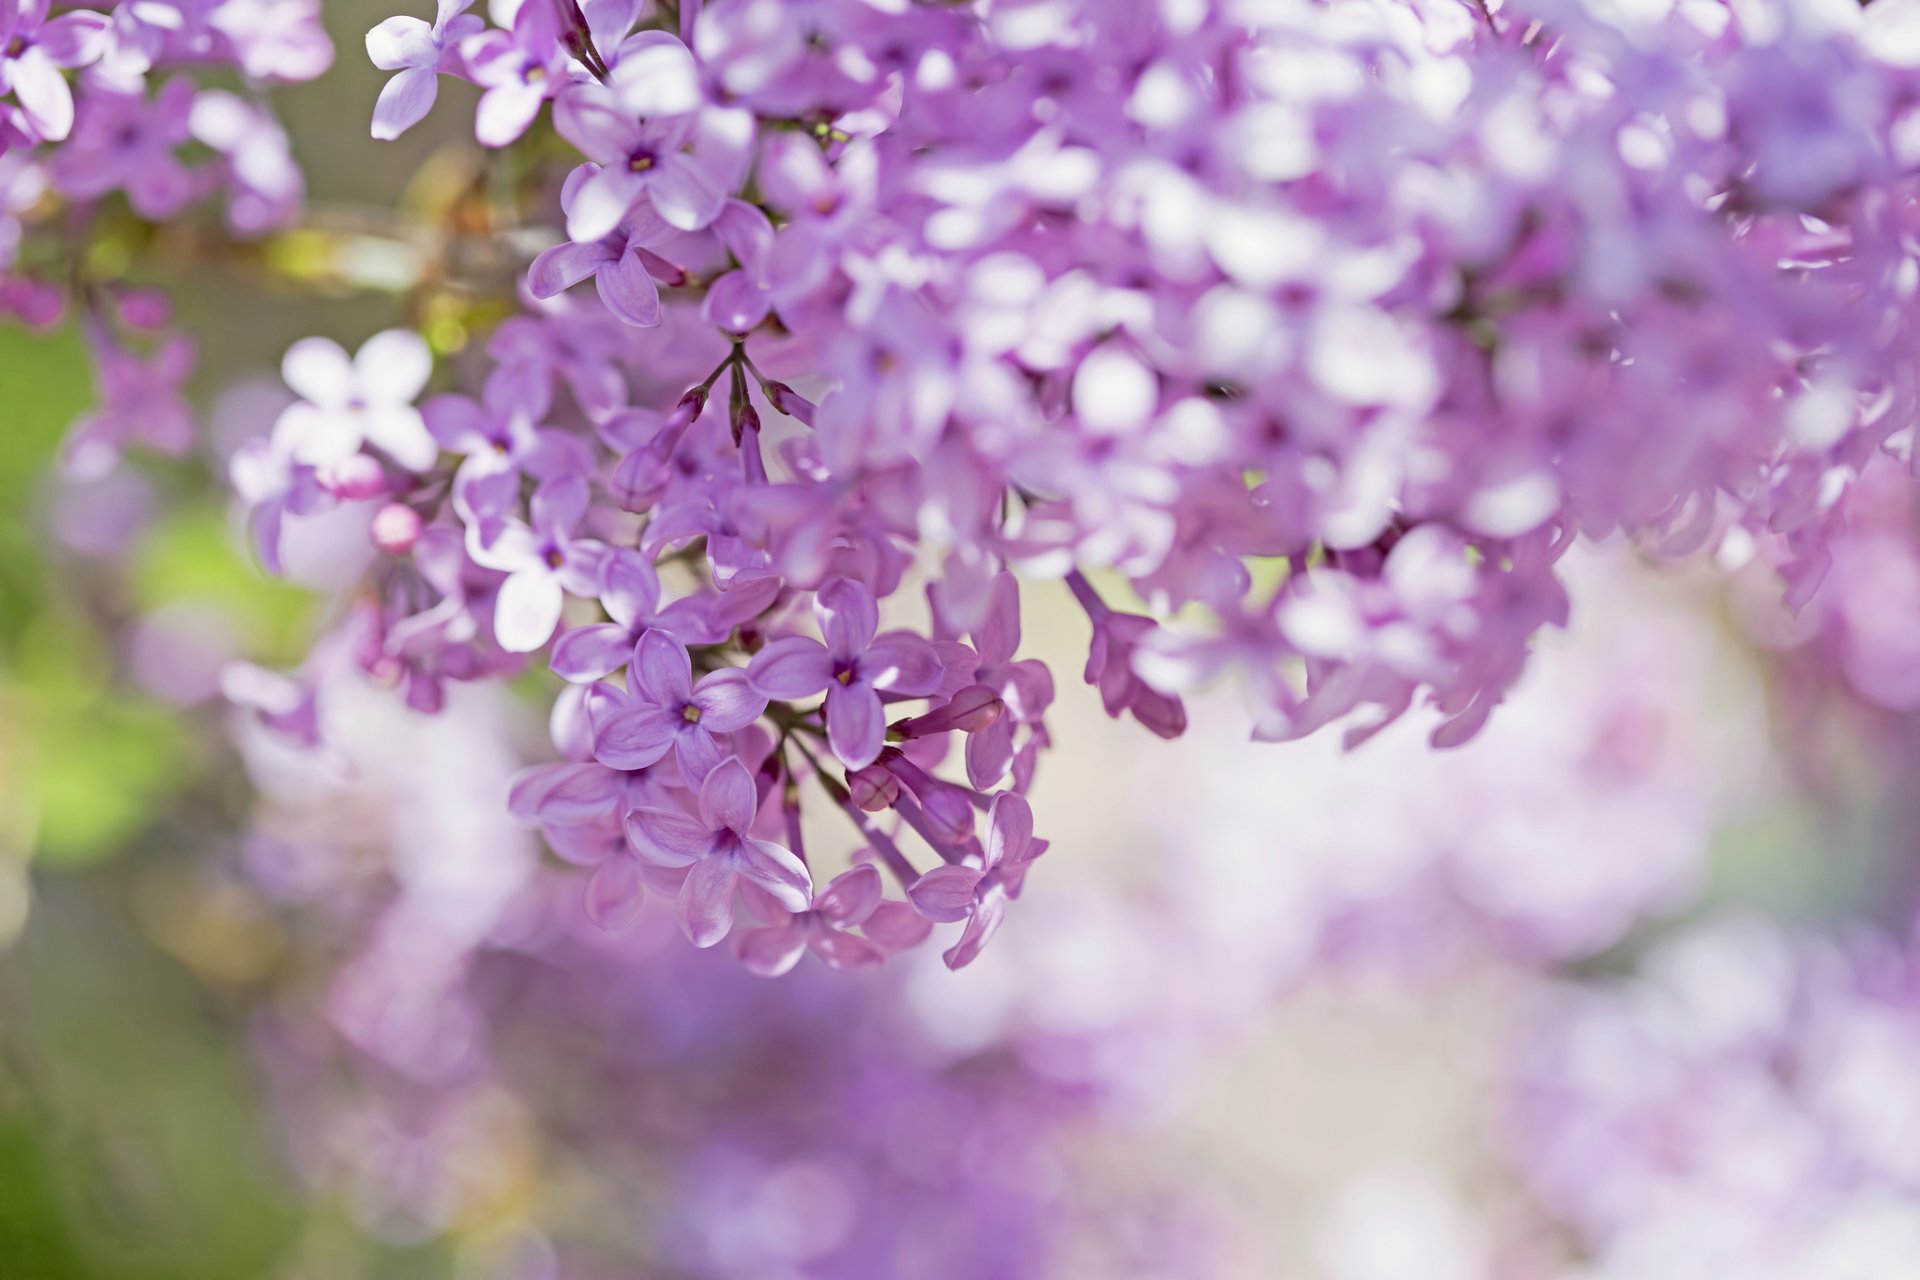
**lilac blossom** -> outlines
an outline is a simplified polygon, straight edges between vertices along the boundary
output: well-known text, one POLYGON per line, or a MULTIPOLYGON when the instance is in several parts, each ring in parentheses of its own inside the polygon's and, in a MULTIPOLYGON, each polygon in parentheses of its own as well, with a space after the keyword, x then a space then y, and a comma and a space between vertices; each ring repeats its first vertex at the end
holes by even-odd
POLYGON ((730 667, 707 673, 695 683, 687 647, 668 633, 650 630, 641 635, 628 668, 630 685, 627 698, 597 717, 594 736, 594 757, 610 767, 627 770, 645 769, 672 751, 689 781, 699 782, 729 754, 727 736, 753 723, 766 710, 768 699, 750 688, 744 669, 730 667))
POLYGON ((789 701, 826 693, 826 728, 835 755, 851 769, 863 768, 877 759, 886 733, 881 693, 914 696, 936 692, 942 677, 941 659, 926 639, 901 629, 878 635, 878 608, 870 589, 850 579, 835 579, 821 586, 815 597, 815 611, 825 643, 796 635, 774 640, 752 658, 747 675, 755 688, 769 697, 789 701))
POLYGON ((811 879, 804 864, 782 845, 749 836, 760 801, 751 775, 738 757, 729 757, 710 770, 699 785, 697 814, 641 806, 626 815, 628 830, 644 856, 664 865, 691 867, 678 899, 677 912, 682 931, 697 947, 710 947, 723 940, 733 926, 733 892, 742 879, 756 885, 788 911, 807 911, 812 901, 811 879))
POLYGON ((369 338, 352 358, 331 339, 309 337, 291 346, 283 359, 282 374, 288 386, 303 399, 283 412, 273 431, 285 443, 289 454, 299 461, 320 467, 343 464, 370 444, 401 466, 418 472, 433 465, 439 450, 414 402, 431 376, 432 356, 423 339, 408 330, 389 330, 369 338))
POLYGON ((0 95, 11 91, 27 124, 40 139, 57 143, 67 137, 75 122, 74 97, 61 71, 86 66, 104 51, 108 18, 91 10, 76 10, 48 18, 49 0, 6 0, 0 7, 0 95))
POLYGON ((1045 851, 1048 842, 1033 838, 1033 814, 1025 799, 1012 791, 996 795, 989 811, 981 859, 978 867, 956 864, 933 868, 914 882, 908 895, 923 918, 940 923, 967 921, 960 939, 942 955, 947 967, 958 970, 972 963, 999 929, 1009 901, 1019 897, 1032 861, 1045 851))
POLYGON ((510 516, 484 518, 469 526, 468 553, 475 563, 506 574, 495 609, 494 629, 501 646, 512 652, 530 652, 545 645, 559 624, 566 594, 591 594, 603 568, 606 548, 600 541, 575 536, 590 501, 585 481, 576 476, 565 476, 544 483, 532 496, 529 523, 510 516))
MULTIPOLYGON (((433 24, 411 16, 390 17, 368 32, 366 40, 367 55, 378 69, 397 72, 382 89, 373 112, 372 137, 383 140, 394 140, 426 116, 437 98, 439 75, 460 68, 460 42, 477 35, 484 25, 482 18, 465 13, 472 0, 439 0, 433 24)), ((526 8, 543 8, 537 1, 526 8)))

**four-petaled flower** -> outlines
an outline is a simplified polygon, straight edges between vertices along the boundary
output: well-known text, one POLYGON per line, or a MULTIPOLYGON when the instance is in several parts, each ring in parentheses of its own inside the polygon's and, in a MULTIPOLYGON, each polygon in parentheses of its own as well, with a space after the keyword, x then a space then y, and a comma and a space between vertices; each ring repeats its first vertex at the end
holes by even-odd
POLYGON ((508 574, 496 601, 494 628, 499 644, 510 652, 532 652, 546 643, 559 623, 566 594, 592 595, 600 580, 608 548, 603 543, 573 536, 589 505, 587 481, 575 475, 544 483, 533 495, 530 505, 531 524, 511 518, 476 519, 468 526, 467 552, 476 564, 508 574))
POLYGON ((1008 901, 1018 898, 1031 863, 1047 849, 1047 841, 1034 839, 1032 812, 1025 799, 1013 791, 997 794, 990 808, 981 866, 977 868, 956 864, 937 867, 920 876, 909 890, 909 899, 923 917, 943 924, 965 919, 966 927, 957 943, 942 955, 949 969, 960 969, 973 961, 1000 926, 1008 901))
POLYGON ((751 660, 747 673, 755 688, 772 699, 795 700, 825 692, 828 739, 834 753, 850 769, 862 769, 879 757, 887 729, 881 692, 910 696, 927 696, 941 688, 942 662, 930 641, 909 631, 897 630, 878 635, 878 605, 871 591, 863 584, 839 577, 821 585, 813 603, 826 644, 802 636, 773 640, 751 660))
POLYGON ((777 923, 740 932, 735 950, 746 969, 761 976, 775 977, 790 971, 808 949, 830 968, 840 972, 856 972, 880 965, 889 955, 919 943, 932 926, 906 903, 884 901, 881 875, 872 864, 860 864, 834 878, 815 899, 811 910, 790 914, 777 923))
POLYGON ((677 915, 683 931, 695 946, 711 947, 726 937, 732 926, 734 889, 742 879, 755 884, 789 912, 805 912, 812 904, 811 880, 804 863, 784 846, 748 835, 760 802, 752 776, 737 756, 727 758, 707 774, 699 789, 697 816, 659 808, 639 807, 626 814, 627 833, 639 851, 662 865, 691 867, 677 898, 677 915))
POLYGON ((432 355, 424 339, 411 331, 391 330, 371 336, 351 359, 337 343, 322 337, 302 339, 289 348, 282 362, 283 379, 303 400, 284 410, 275 427, 275 439, 295 461, 324 469, 340 465, 371 444, 407 470, 421 473, 434 466, 439 448, 413 403, 431 375, 432 355))
POLYGON ((769 699, 752 689, 742 668, 723 668, 693 681, 690 655, 685 645, 665 631, 647 630, 636 644, 629 669, 629 696, 597 721, 594 736, 594 757, 607 766, 630 771, 649 767, 673 751, 689 781, 700 782, 728 755, 724 737, 753 723, 766 709, 769 699))

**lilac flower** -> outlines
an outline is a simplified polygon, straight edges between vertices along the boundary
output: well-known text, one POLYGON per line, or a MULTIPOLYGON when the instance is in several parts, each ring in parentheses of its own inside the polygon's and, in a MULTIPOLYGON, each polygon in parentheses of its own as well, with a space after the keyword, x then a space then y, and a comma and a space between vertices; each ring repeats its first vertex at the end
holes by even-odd
POLYGON ((727 736, 754 723, 767 708, 768 699, 751 688, 742 668, 722 668, 693 681, 691 660, 686 646, 666 632, 649 630, 639 638, 629 667, 629 697, 595 720, 594 757, 612 768, 635 770, 650 767, 672 751, 689 781, 701 781, 728 753, 727 736))
POLYGON ((76 118, 72 93, 61 71, 89 65, 104 51, 108 18, 90 10, 76 10, 48 19, 49 0, 0 0, 0 94, 12 92, 30 128, 43 140, 57 142, 67 138, 76 118))
POLYGON ((543 426, 550 409, 550 390, 544 382, 515 376, 503 366, 487 377, 479 401, 461 394, 437 396, 422 405, 421 416, 430 434, 442 449, 466 456, 455 479, 455 496, 469 511, 479 515, 497 515, 518 502, 522 474, 540 481, 592 471, 592 453, 571 433, 543 426))
POLYGON ((590 504, 587 482, 576 476, 565 476, 543 483, 530 500, 530 524, 511 517, 486 517, 469 526, 467 552, 476 563, 507 574, 496 604, 494 627, 499 644, 510 652, 532 652, 545 644, 559 624, 566 594, 591 595, 603 569, 606 548, 602 543, 574 536, 590 504))
POLYGON ((471 77, 484 88, 476 113, 475 137, 483 146, 505 147, 522 136, 536 117, 542 103, 568 81, 568 57, 561 47, 559 28, 552 3, 530 0, 520 5, 512 20, 511 31, 492 30, 464 39, 459 50, 471 77))
POLYGON ((826 725, 833 752, 849 769, 864 768, 878 758, 886 734, 881 692, 916 697, 937 691, 942 677, 941 661, 928 640, 902 629, 878 635, 878 608, 870 589, 849 579, 835 579, 822 585, 815 596, 815 611, 826 644, 798 635, 774 640, 752 658, 747 675, 755 688, 770 698, 793 701, 826 692, 826 725))
MULTIPOLYGON (((892 951, 913 945, 925 937, 931 926, 904 903, 883 901, 881 873, 870 864, 861 864, 835 877, 815 898, 810 910, 786 915, 783 921, 737 933, 736 951, 745 968, 763 977, 777 977, 790 971, 809 950, 823 963, 838 972, 859 972, 881 965, 892 951)), ((750 887, 749 895, 760 892, 757 885, 750 887)))
POLYGON ((957 970, 971 963, 1001 926, 1008 901, 1019 898, 1030 864, 1047 849, 1047 841, 1033 839, 1033 814, 1025 799, 1012 791, 996 795, 989 811, 980 867, 955 864, 934 868, 918 878, 909 889, 909 900, 924 918, 943 924, 965 919, 966 926, 958 942, 942 954, 947 967, 957 970))
MULTIPOLYGON (((609 234, 588 242, 571 241, 541 252, 528 270, 528 289, 536 299, 548 299, 591 277, 606 308, 626 324, 647 329, 659 325, 662 317, 658 286, 648 267, 649 251, 676 234, 651 205, 641 205, 629 211, 609 234)), ((575 208, 584 185, 591 180, 584 167, 569 177, 563 197, 563 209, 575 208)))
POLYGON ((325 338, 305 338, 289 348, 282 362, 282 377, 303 400, 284 411, 274 429, 293 459, 316 466, 339 464, 370 444, 410 471, 426 471, 438 458, 438 448, 414 402, 431 375, 432 355, 423 338, 407 330, 389 330, 370 337, 351 359, 337 343, 325 338))
POLYGON ((77 110, 72 134, 53 160, 54 185, 64 194, 78 200, 96 200, 114 189, 124 190, 137 214, 150 219, 164 219, 178 212, 192 195, 192 181, 173 150, 188 141, 194 85, 183 77, 167 81, 149 102, 142 92, 125 93, 96 89, 87 94, 77 110))
MULTIPOLYGON (((485 26, 480 17, 465 12, 473 0, 439 0, 433 25, 407 15, 388 18, 369 31, 365 40, 369 58, 378 69, 398 72, 382 89, 373 112, 372 137, 382 140, 394 140, 426 116, 436 100, 439 74, 460 69, 460 42, 478 33, 485 26)), ((537 10, 544 7, 536 0, 524 7, 537 10)))
POLYGON ((788 911, 806 911, 812 903, 811 880, 803 863, 783 846, 747 835, 760 803, 751 774, 738 757, 729 757, 707 773, 699 788, 697 817, 671 810, 641 807, 627 813, 627 830, 643 854, 664 865, 691 867, 678 899, 677 913, 684 934, 698 947, 710 947, 723 940, 732 927, 734 890, 742 878, 756 885, 788 911))
POLYGON ((595 165, 579 183, 567 221, 567 233, 574 241, 593 242, 610 234, 644 197, 669 227, 695 231, 712 223, 722 211, 734 181, 723 162, 704 154, 699 117, 685 114, 655 116, 637 121, 612 88, 588 83, 571 87, 556 100, 556 129, 595 165))
POLYGON ((717 628, 709 615, 708 602, 691 596, 661 606, 659 579, 650 560, 631 549, 615 548, 607 556, 603 583, 597 596, 612 621, 570 629, 555 642, 550 660, 554 673, 571 682, 595 682, 626 664, 644 633, 653 630, 675 637, 682 645, 716 643, 724 639, 727 629, 717 628))
POLYGON ((187 452, 194 442, 194 416, 181 391, 196 362, 195 346, 189 339, 177 335, 163 341, 149 360, 108 339, 94 343, 98 404, 76 422, 63 447, 61 464, 70 476, 95 479, 114 469, 128 445, 140 444, 164 454, 178 455, 187 452))

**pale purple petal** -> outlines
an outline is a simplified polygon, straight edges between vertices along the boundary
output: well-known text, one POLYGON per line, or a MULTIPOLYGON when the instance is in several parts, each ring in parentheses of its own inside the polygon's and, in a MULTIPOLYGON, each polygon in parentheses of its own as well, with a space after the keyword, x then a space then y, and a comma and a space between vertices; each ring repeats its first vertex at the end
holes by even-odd
POLYGON ((74 103, 70 87, 56 63, 38 47, 29 47, 11 64, 12 87, 16 98, 37 131, 48 141, 60 141, 68 136, 74 122, 74 103))
POLYGON ((643 769, 656 763, 665 756, 684 722, 677 711, 651 706, 637 706, 620 711, 597 726, 594 738, 594 754, 596 759, 610 768, 629 770, 643 769))
POLYGON ((753 657, 747 669, 749 681, 755 689, 773 699, 792 700, 810 697, 823 691, 834 681, 833 661, 825 647, 818 642, 806 637, 787 637, 772 641, 753 657))
POLYGON ((969 917, 961 939, 943 954, 943 959, 949 969, 958 970, 968 965, 975 959, 997 931, 1004 917, 1007 899, 999 893, 990 893, 969 917))
POLYGON ((812 900, 811 880, 805 865, 791 852, 775 842, 753 839, 742 842, 737 856, 739 874, 757 885, 788 911, 806 911, 812 900))
POLYGON ((983 873, 977 869, 952 864, 935 868, 920 876, 908 890, 908 896, 915 910, 925 919, 939 923, 949 923, 966 917, 974 908, 974 893, 983 873))
POLYGON ((395 16, 384 20, 368 32, 365 41, 367 53, 374 66, 380 70, 395 71, 407 67, 432 67, 440 54, 431 27, 421 19, 408 16, 395 16))
POLYGON ((875 638, 858 661, 859 679, 878 689, 902 694, 923 695, 938 692, 945 670, 931 641, 907 631, 890 631, 875 638))
POLYGON ((864 768, 878 758, 884 742, 886 727, 884 708, 877 693, 869 686, 859 683, 844 685, 836 683, 829 686, 825 707, 829 742, 836 756, 850 769, 864 768))
POLYGON ((612 163, 582 183, 568 212, 567 231, 570 238, 577 241, 594 241, 611 234, 647 187, 644 177, 629 170, 624 164, 612 163))
POLYGON ((323 409, 343 409, 354 393, 355 385, 352 361, 340 345, 327 338, 311 337, 294 342, 284 355, 281 368, 282 378, 294 392, 308 402, 323 409))
POLYGON ((759 799, 752 775, 737 757, 730 757, 707 774, 701 786, 699 802, 701 818, 714 830, 727 830, 743 834, 750 827, 759 806, 759 799))
POLYGON ((884 890, 881 875, 875 866, 866 862, 835 877, 816 899, 814 905, 819 914, 840 927, 855 927, 868 919, 881 902, 884 890))
POLYGON ((718 738, 700 728, 689 726, 683 719, 679 722, 682 727, 675 739, 675 753, 683 774, 690 784, 700 785, 722 761, 728 758, 728 750, 718 738))
POLYGON ((680 115, 697 110, 702 101, 698 72, 692 55, 681 41, 666 32, 650 31, 635 34, 618 46, 610 83, 624 108, 636 116, 680 115))
POLYGON ((611 814, 617 806, 624 783, 620 775, 596 764, 557 764, 532 768, 518 776, 509 792, 508 809, 515 818, 529 825, 582 823, 611 814))
POLYGON ((652 563, 647 557, 623 548, 615 552, 608 562, 604 587, 601 593, 602 604, 615 622, 630 628, 657 608, 660 591, 659 579, 652 563))
POLYGON ((805 952, 807 944, 807 928, 804 920, 790 918, 782 924, 744 931, 736 936, 736 955, 749 972, 762 977, 778 977, 790 971, 805 952))
POLYGON ((670 709, 675 718, 679 718, 681 709, 692 697, 691 661, 686 647, 670 634, 662 631, 647 630, 635 645, 630 675, 638 690, 655 703, 670 709))
POLYGON ((528 272, 528 288, 536 299, 548 299, 581 282, 612 263, 618 252, 603 241, 597 240, 585 243, 570 242, 547 249, 536 257, 528 272))
POLYGON ((710 284, 700 314, 709 323, 730 333, 746 333, 759 325, 766 317, 770 308, 770 294, 754 282, 744 270, 734 270, 726 273, 710 284))
POLYGON ((878 608, 872 593, 864 584, 845 578, 836 578, 823 583, 815 594, 815 612, 829 651, 836 660, 849 661, 856 659, 873 639, 878 626, 878 608))
POLYGON ((972 632, 982 666, 997 666, 1010 662, 1019 646, 1021 633, 1017 582, 1011 574, 1002 572, 995 576, 989 589, 989 599, 986 614, 972 632))
POLYGON ((494 629, 499 643, 507 652, 526 653, 539 649, 552 635, 559 622, 564 602, 562 589, 550 574, 524 569, 511 575, 501 587, 495 605, 494 629))
POLYGON ((398 406, 410 404, 425 387, 432 373, 432 352, 419 333, 407 330, 393 329, 375 334, 363 343, 353 358, 353 369, 358 390, 373 404, 398 406))
POLYGON ((744 728, 759 718, 768 706, 768 697, 751 686, 745 669, 728 668, 711 673, 700 680, 693 693, 692 701, 701 711, 699 727, 711 733, 730 733, 744 728))
POLYGON ((810 948, 827 966, 837 972, 848 973, 867 971, 879 966, 887 959, 887 952, 874 942, 855 934, 827 929, 815 929, 809 940, 810 948))
POLYGON ((475 137, 483 146, 498 147, 508 145, 521 137, 537 116, 545 95, 539 86, 516 80, 489 88, 481 97, 476 109, 475 137))
POLYGON ((908 903, 883 900, 861 926, 862 932, 888 950, 898 952, 918 945, 928 937, 932 929, 932 922, 921 915, 908 903))
POLYGON ((984 844, 984 860, 988 867, 1019 862, 1026 857, 1032 841, 1033 819, 1031 808, 1025 798, 1014 792, 1003 792, 995 797, 989 810, 987 835, 984 844))
POLYGON ((712 833, 700 822, 686 814, 670 810, 643 807, 628 811, 624 816, 624 825, 629 840, 637 851, 655 862, 669 867, 686 866, 706 855, 712 846, 712 833))
POLYGON ((617 670, 628 663, 632 650, 628 642, 629 630, 616 622, 576 628, 565 633, 555 642, 550 658, 551 669, 564 680, 577 684, 597 680, 617 670))
POLYGON ((420 121, 429 113, 437 98, 438 74, 431 66, 406 69, 392 77, 383 88, 376 101, 372 117, 371 136, 377 140, 387 141, 396 139, 420 121))
POLYGON ((685 156, 670 155, 663 158, 646 185, 649 197, 654 207, 668 224, 683 231, 701 230, 711 224, 724 209, 729 193, 720 187, 713 176, 697 161, 685 156))
POLYGON ((622 855, 609 858, 599 864, 590 877, 585 891, 584 906, 589 920, 597 927, 610 932, 619 930, 631 922, 644 902, 644 886, 637 861, 632 856, 622 855))
POLYGON ((382 450, 401 466, 416 473, 429 471, 439 458, 439 446, 427 428, 420 411, 406 405, 370 407, 363 415, 363 427, 367 442, 382 450))
POLYGON ((619 255, 616 261, 597 275, 596 284, 600 297, 610 311, 625 323, 642 328, 656 327, 661 321, 662 311, 657 285, 637 252, 630 250, 619 255))
POLYGON ((711 947, 725 938, 732 926, 732 899, 735 881, 735 871, 720 859, 710 858, 695 865, 683 885, 677 900, 677 916, 685 936, 697 947, 711 947))
POLYGON ((965 762, 970 783, 978 790, 988 790, 997 785, 1007 772, 1014 755, 1013 737, 1014 725, 1011 717, 1004 714, 993 723, 967 736, 965 752, 965 762))

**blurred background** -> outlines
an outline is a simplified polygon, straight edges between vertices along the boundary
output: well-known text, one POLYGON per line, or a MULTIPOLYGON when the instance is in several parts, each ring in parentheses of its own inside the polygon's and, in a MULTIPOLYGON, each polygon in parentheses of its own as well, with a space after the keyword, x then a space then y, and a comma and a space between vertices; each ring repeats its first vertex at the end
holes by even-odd
POLYGON ((216 694, 225 663, 295 664, 324 620, 319 592, 343 573, 317 536, 283 583, 254 568, 218 476, 225 453, 272 422, 278 353, 310 332, 354 342, 406 317, 452 358, 470 341, 471 310, 408 316, 406 287, 438 251, 417 228, 449 221, 481 170, 456 137, 470 105, 452 80, 430 125, 376 151, 361 126, 379 85, 359 38, 387 7, 349 0, 326 6, 340 58, 331 76, 280 96, 315 206, 312 228, 229 258, 191 240, 102 246, 135 279, 165 285, 202 348, 194 388, 209 428, 203 455, 80 485, 55 478, 54 454, 91 392, 79 334, 0 327, 0 1280, 720 1277, 1299 1277, 1303 1280, 1910 1279, 1920 1270, 1920 990, 1911 942, 1920 834, 1920 542, 1909 476, 1872 474, 1821 598, 1791 617, 1765 565, 1653 566, 1621 546, 1570 559, 1574 624, 1544 639, 1522 690, 1470 746, 1435 754, 1414 718, 1347 755, 1335 738, 1256 746, 1230 687, 1196 702, 1188 736, 1171 744, 1109 719, 1077 676, 1088 637, 1064 587, 1027 584, 1025 649, 1060 677, 1034 804, 1051 849, 988 955, 954 975, 931 946, 877 973, 842 977, 810 964, 775 982, 683 945, 657 900, 624 933, 602 934, 579 917, 580 879, 500 809, 509 776, 545 757, 547 687, 458 689, 442 716, 419 716, 351 671, 319 669, 335 751, 316 761, 234 717, 216 694))

